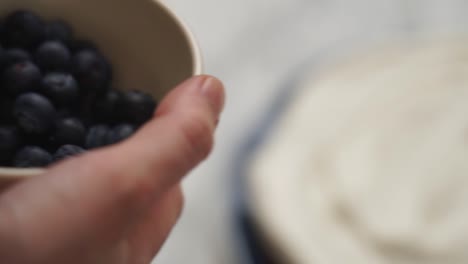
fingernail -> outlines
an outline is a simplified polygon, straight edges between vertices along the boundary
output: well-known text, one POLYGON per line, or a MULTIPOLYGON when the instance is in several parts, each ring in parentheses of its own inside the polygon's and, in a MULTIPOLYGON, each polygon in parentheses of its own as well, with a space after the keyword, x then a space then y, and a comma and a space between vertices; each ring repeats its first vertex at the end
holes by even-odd
POLYGON ((208 99, 209 103, 211 104, 216 116, 219 116, 222 111, 224 107, 224 91, 223 86, 221 82, 215 78, 211 77, 207 77, 204 81, 201 88, 202 95, 207 99, 208 99))

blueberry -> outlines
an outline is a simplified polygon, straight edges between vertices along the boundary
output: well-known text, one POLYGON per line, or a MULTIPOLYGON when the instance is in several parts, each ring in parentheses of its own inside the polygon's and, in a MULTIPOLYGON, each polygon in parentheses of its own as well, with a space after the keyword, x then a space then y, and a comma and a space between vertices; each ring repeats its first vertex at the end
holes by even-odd
POLYGON ((87 132, 85 127, 81 121, 75 118, 65 118, 56 122, 55 126, 55 130, 50 139, 51 143, 56 146, 67 144, 71 144, 76 145, 83 146, 85 141, 86 136, 86 132, 87 132))
POLYGON ((72 64, 74 74, 79 84, 80 88, 92 93, 104 93, 108 88, 110 84, 111 78, 111 69, 109 64, 103 56, 94 51, 90 50, 84 50, 77 53, 74 57, 72 64))
POLYGON ((121 97, 121 93, 117 90, 111 89, 103 96, 97 99, 94 103, 93 112, 95 116, 95 119, 101 122, 105 122, 110 123, 114 122, 118 120, 116 116, 117 108, 121 97))
POLYGON ((19 131, 15 127, 7 126, 0 126, 0 165, 7 165, 11 161, 14 156, 17 149, 21 144, 21 137, 19 131))
POLYGON ((67 108, 61 108, 57 110, 57 115, 56 115, 58 119, 70 118, 71 117, 75 115, 73 109, 67 108))
POLYGON ((29 53, 25 50, 17 48, 11 48, 13 49, 8 49, 4 51, 0 57, 0 69, 4 69, 14 64, 22 62, 30 61, 31 57, 29 53))
POLYGON ((70 46, 70 48, 73 53, 77 53, 84 50, 89 50, 97 52, 98 50, 98 49, 95 44, 87 40, 76 39, 76 40, 71 41, 70 46))
POLYGON ((88 132, 85 145, 87 149, 91 149, 101 147, 107 145, 108 137, 109 131, 110 133, 110 129, 108 126, 104 125, 98 125, 91 127, 88 132))
POLYGON ((18 125, 27 133, 34 134, 43 134, 48 132, 52 128, 56 114, 56 110, 50 101, 45 97, 36 93, 27 93, 22 95, 17 98, 15 103, 13 112, 18 125))
POLYGON ((1 98, 0 99, 0 122, 3 124, 11 124, 15 122, 14 120, 13 113, 14 99, 12 99, 8 97, 3 97, 1 98))
POLYGON ((45 24, 41 18, 35 14, 29 11, 19 10, 9 15, 5 20, 4 27, 3 38, 7 47, 18 47, 28 49, 34 48, 44 39, 45 35, 45 24))
POLYGON ((3 48, 4 47, 0 45, 0 63, 2 61, 5 55, 6 50, 3 48))
POLYGON ((67 71, 69 67, 71 60, 71 56, 70 52, 66 46, 62 43, 58 41, 47 41, 40 45, 35 54, 35 60, 37 64, 42 70, 47 71, 67 71))
POLYGON ((156 107, 156 103, 153 98, 149 95, 138 91, 128 91, 124 92, 119 102, 120 116, 122 121, 131 123, 139 125, 144 123, 151 119, 156 107))
POLYGON ((95 103, 96 99, 98 95, 94 93, 80 93, 80 97, 79 104, 77 108, 77 109, 79 113, 79 117, 88 124, 95 124, 96 118, 97 120, 96 115, 93 111, 93 107, 95 103))
POLYGON ((3 73, 1 77, 1 83, 4 89, 11 94, 18 94, 35 90, 40 83, 42 77, 39 69, 36 65, 29 61, 25 61, 14 64, 7 68, 3 73))
POLYGON ((47 96, 55 105, 60 106, 69 106, 74 103, 78 99, 79 95, 79 91, 77 82, 72 75, 64 73, 48 73, 42 80, 40 88, 40 92, 47 96))
POLYGON ((47 22, 46 29, 46 39, 60 41, 64 43, 70 43, 72 39, 73 35, 73 31, 69 24, 67 22, 60 20, 55 20, 48 23, 47 22))
POLYGON ((4 43, 3 39, 5 35, 5 20, 4 18, 0 18, 0 36, 3 44, 3 41, 4 43))
POLYGON ((128 138, 135 133, 135 127, 129 124, 122 124, 117 126, 110 130, 107 137, 107 143, 110 144, 114 144, 122 141, 128 138))
POLYGON ((25 168, 44 167, 48 165, 52 162, 53 158, 51 154, 45 150, 39 147, 35 146, 26 146, 17 152, 14 159, 14 166, 16 167, 25 168))
POLYGON ((68 145, 64 145, 57 150, 53 157, 54 161, 58 161, 62 160, 75 156, 82 154, 86 151, 82 148, 78 146, 67 144, 68 145))

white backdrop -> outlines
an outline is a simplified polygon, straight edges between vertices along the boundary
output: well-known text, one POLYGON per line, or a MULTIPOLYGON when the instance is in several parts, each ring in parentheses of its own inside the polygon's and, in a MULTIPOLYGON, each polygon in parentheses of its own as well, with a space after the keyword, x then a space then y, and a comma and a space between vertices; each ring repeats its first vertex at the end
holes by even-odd
POLYGON ((232 222, 230 208, 229 194, 232 189, 229 177, 233 155, 247 134, 275 96, 280 84, 296 67, 307 59, 338 43, 338 47, 347 47, 348 41, 363 37, 379 36, 392 32, 401 31, 412 34, 416 32, 456 30, 467 31, 468 23, 466 16, 468 1, 464 0, 234 0, 165 0, 178 14, 184 18, 199 40, 205 59, 206 72, 219 77, 225 82, 228 96, 228 103, 218 131, 217 146, 210 160, 193 172, 185 182, 186 198, 186 207, 182 218, 170 239, 154 263, 161 264, 220 264, 241 263, 231 231, 232 222))

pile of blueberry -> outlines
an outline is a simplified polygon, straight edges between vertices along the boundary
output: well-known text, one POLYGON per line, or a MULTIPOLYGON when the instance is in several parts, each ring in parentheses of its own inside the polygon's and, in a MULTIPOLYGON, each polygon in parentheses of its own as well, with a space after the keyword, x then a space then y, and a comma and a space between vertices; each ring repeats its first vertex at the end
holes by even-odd
POLYGON ((127 138, 152 117, 156 103, 150 95, 137 91, 120 91, 112 88, 112 70, 110 64, 93 43, 75 38, 71 27, 64 20, 47 21, 30 11, 18 10, 5 17, 0 24, 0 166, 25 168, 46 166, 56 161, 96 148, 117 143, 127 138))

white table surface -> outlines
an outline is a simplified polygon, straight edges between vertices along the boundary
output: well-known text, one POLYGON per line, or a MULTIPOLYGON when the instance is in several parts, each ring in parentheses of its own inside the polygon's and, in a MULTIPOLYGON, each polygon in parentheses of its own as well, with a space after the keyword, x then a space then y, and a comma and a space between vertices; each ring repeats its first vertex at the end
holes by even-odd
POLYGON ((415 32, 457 30, 467 31, 468 23, 466 16, 468 1, 463 0, 237 0, 165 0, 192 28, 202 47, 205 59, 206 72, 219 77, 226 85, 228 101, 217 135, 217 145, 211 158, 191 174, 184 184, 186 192, 186 206, 182 218, 154 264, 220 264, 241 263, 233 236, 230 194, 232 190, 232 160, 240 145, 272 101, 285 78, 305 60, 337 43, 342 46, 361 36, 380 36, 386 32, 404 31, 411 33, 415 32))

